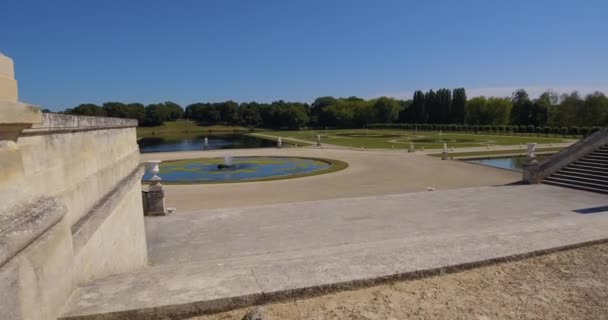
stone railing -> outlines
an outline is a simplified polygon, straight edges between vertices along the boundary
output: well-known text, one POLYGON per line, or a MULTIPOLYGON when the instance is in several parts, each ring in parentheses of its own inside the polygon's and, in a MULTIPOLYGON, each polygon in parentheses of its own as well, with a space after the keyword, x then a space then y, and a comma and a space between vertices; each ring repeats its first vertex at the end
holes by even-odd
POLYGON ((548 176, 571 163, 576 161, 593 151, 602 146, 608 144, 608 126, 576 143, 564 149, 536 165, 528 165, 524 166, 523 179, 525 183, 539 183, 548 176))
POLYGON ((136 127, 138 124, 137 120, 133 119, 129 119, 102 117, 80 116, 69 115, 49 113, 42 113, 42 122, 38 124, 34 124, 31 128, 24 131, 20 136, 26 136, 44 134, 63 132, 74 132, 106 129, 129 128, 136 127))

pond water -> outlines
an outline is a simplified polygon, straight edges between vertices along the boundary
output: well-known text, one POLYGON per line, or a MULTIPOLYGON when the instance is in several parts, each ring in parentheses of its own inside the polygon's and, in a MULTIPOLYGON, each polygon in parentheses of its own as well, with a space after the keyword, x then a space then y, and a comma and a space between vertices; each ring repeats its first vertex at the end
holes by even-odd
MULTIPOLYGON (((498 168, 511 170, 522 171, 523 166, 526 160, 526 156, 509 156, 507 157, 476 159, 464 160, 468 162, 480 164, 498 168)), ((550 155, 542 155, 537 157, 537 161, 541 161, 547 158, 550 155)))
POLYGON ((220 149, 255 148, 276 147, 276 142, 242 134, 211 135, 199 134, 185 134, 183 135, 173 135, 165 136, 145 137, 138 140, 139 147, 141 153, 160 152, 188 151, 199 150, 203 150, 204 146, 204 137, 208 138, 208 150, 220 149))
MULTIPOLYGON (((308 158, 286 157, 233 157, 228 161, 235 166, 229 169, 221 169, 217 166, 223 164, 227 161, 222 158, 210 158, 178 160, 163 162, 160 165, 160 172, 158 175, 162 178, 162 182, 204 183, 209 182, 230 182, 256 180, 271 178, 282 178, 295 175, 307 174, 321 170, 328 169, 333 165, 328 161, 308 158)), ((151 174, 147 172, 141 180, 147 181, 151 178, 151 174)))

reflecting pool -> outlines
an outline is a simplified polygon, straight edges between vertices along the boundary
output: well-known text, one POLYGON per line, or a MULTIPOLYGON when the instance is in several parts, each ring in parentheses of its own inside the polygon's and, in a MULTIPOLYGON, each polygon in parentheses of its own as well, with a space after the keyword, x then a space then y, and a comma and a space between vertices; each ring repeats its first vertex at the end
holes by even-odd
POLYGON ((208 145, 207 149, 211 150, 218 149, 262 148, 276 146, 276 142, 247 135, 242 134, 208 135, 198 133, 196 134, 187 134, 146 137, 139 139, 138 142, 141 153, 160 152, 189 151, 200 150, 204 150, 204 138, 208 137, 208 145))
MULTIPOLYGON (((201 183, 224 182, 252 181, 282 178, 287 178, 319 173, 323 171, 334 171, 336 165, 346 167, 344 163, 339 161, 322 159, 291 157, 230 157, 230 166, 226 167, 225 158, 213 158, 191 159, 167 161, 160 164, 160 171, 158 175, 162 178, 162 182, 179 183, 201 183)), ((147 172, 141 180, 145 181, 151 178, 151 174, 147 172)))
MULTIPOLYGON (((488 158, 480 159, 476 159, 464 160, 468 162, 480 164, 498 168, 511 170, 522 171, 523 166, 526 160, 526 156, 507 156, 509 157, 488 158)), ((543 156, 537 156, 537 160, 542 161, 550 155, 545 155, 543 156)))

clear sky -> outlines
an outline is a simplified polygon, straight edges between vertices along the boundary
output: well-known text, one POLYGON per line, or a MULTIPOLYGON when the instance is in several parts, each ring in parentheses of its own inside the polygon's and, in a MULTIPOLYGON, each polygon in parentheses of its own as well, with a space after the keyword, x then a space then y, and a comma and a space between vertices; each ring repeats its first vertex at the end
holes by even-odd
POLYGON ((111 101, 150 103, 171 100, 184 105, 198 101, 271 101, 279 99, 310 102, 318 96, 358 96, 368 98, 383 95, 407 98, 417 89, 466 87, 470 96, 478 94, 508 96, 514 88, 528 88, 532 94, 550 88, 563 92, 577 89, 585 93, 592 90, 608 91, 608 0, 565 1, 557 0, 402 1, 382 0, 265 0, 93 1, 55 0, 51 1, 3 0, 0 9, 0 51, 15 61, 21 100, 57 110, 87 102, 96 103, 111 101))

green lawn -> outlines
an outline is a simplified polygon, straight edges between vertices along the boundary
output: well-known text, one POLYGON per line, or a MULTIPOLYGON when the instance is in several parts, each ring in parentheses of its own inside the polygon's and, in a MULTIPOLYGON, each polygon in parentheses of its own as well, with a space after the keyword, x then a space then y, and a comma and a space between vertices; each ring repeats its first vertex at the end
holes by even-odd
POLYGON ((137 137, 145 137, 159 135, 175 135, 191 133, 201 133, 203 132, 212 134, 213 133, 232 133, 236 131, 243 133, 246 132, 250 132, 249 128, 238 126, 225 126, 221 125, 205 126, 199 126, 196 122, 188 120, 178 120, 174 121, 170 121, 166 122, 162 125, 153 127, 137 127, 137 137))
POLYGON ((534 142, 544 144, 566 142, 570 140, 566 139, 553 137, 519 136, 476 134, 444 133, 432 132, 418 132, 398 130, 375 130, 358 129, 354 130, 323 130, 315 131, 311 130, 291 131, 263 131, 258 133, 270 136, 303 140, 315 143, 317 134, 321 134, 321 142, 329 144, 358 148, 363 147, 368 148, 407 149, 412 141, 416 149, 423 147, 427 149, 437 149, 442 148, 444 142, 450 147, 460 148, 465 147, 475 147, 491 145, 516 145, 534 142))

